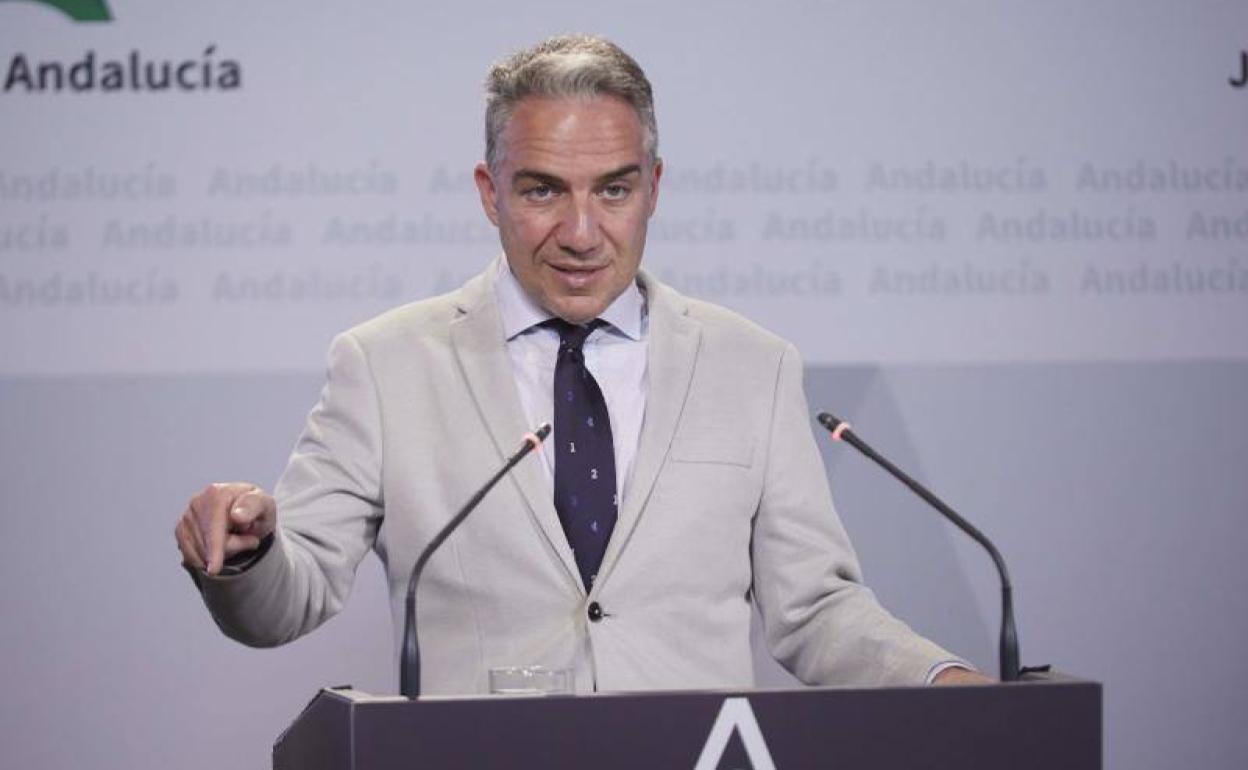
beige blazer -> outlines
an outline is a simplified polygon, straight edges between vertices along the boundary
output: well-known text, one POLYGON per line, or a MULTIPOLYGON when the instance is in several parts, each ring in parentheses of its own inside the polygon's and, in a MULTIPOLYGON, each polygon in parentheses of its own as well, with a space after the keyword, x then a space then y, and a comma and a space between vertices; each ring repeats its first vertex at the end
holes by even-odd
MULTIPOLYGON (((641 273, 649 310, 649 398, 635 464, 598 580, 587 597, 554 507, 552 490, 536 458, 525 458, 429 562, 418 594, 423 683, 426 693, 481 693, 492 666, 527 664, 574 667, 580 691, 750 687, 754 680, 748 628, 753 604, 761 613, 771 654, 805 683, 920 684, 933 663, 953 657, 886 613, 863 584, 850 543, 834 511, 801 383, 802 366, 794 347, 728 310, 683 296, 641 273), (590 601, 607 614, 595 623, 586 616, 590 601)), ((453 293, 396 309, 338 336, 330 349, 327 382, 276 490, 280 526, 272 549, 239 576, 200 580, 204 601, 227 635, 252 646, 280 645, 312 630, 341 609, 361 558, 373 548, 386 566, 396 638, 400 638, 407 578, 420 550, 528 432, 506 352, 490 268, 453 293)))

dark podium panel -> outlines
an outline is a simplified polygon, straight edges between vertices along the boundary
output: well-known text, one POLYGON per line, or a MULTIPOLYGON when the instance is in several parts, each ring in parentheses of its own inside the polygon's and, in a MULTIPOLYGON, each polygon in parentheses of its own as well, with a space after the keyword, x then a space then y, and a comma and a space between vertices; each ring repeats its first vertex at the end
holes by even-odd
POLYGON ((407 700, 400 698, 379 698, 348 690, 322 690, 273 747, 275 770, 363 770, 435 768, 582 768, 587 770, 673 768, 712 770, 719 767, 794 770, 801 768, 938 768, 1085 769, 1102 767, 1102 695, 1100 684, 1049 674, 1017 683, 972 687, 932 687, 858 690, 823 688, 777 691, 707 692, 407 700))

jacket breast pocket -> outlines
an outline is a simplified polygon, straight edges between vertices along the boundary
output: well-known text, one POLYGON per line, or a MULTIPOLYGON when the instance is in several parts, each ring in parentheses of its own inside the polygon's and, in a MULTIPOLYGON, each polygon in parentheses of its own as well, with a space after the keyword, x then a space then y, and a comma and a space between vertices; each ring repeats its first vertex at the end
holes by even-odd
POLYGON ((670 455, 671 461, 687 463, 708 463, 733 465, 749 467, 753 461, 754 443, 753 438, 729 433, 709 433, 692 436, 678 436, 673 439, 670 455))
POLYGON ((685 544, 684 548, 694 548, 705 563, 736 564, 738 559, 747 559, 752 517, 757 509, 762 473, 753 466, 756 443, 753 437, 721 431, 702 431, 674 438, 664 467, 649 503, 653 510, 662 512, 661 516, 650 517, 649 525, 662 534, 662 541, 685 544))

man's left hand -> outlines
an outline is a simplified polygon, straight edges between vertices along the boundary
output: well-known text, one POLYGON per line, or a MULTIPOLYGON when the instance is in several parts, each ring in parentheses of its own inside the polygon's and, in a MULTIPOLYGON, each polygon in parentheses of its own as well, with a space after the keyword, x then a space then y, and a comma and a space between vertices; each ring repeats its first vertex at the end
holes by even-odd
POLYGON ((957 666, 953 666, 942 671, 932 680, 932 685, 944 685, 959 686, 993 684, 996 680, 979 672, 957 666))

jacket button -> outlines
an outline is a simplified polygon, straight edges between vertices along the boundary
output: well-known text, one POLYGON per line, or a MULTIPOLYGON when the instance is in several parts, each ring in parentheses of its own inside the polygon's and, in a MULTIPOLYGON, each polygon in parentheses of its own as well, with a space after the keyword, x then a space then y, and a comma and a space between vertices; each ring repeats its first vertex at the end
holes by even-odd
POLYGON ((589 604, 587 613, 590 621, 595 622, 599 622, 604 617, 605 613, 599 603, 595 601, 589 604))

